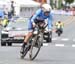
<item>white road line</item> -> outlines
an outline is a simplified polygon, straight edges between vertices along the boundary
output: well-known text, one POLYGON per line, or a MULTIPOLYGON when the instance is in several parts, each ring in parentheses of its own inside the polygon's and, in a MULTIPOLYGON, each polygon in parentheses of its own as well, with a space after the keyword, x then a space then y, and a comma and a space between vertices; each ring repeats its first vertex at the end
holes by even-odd
POLYGON ((48 43, 43 43, 43 46, 48 46, 48 43))
POLYGON ((64 44, 55 44, 55 46, 62 47, 64 47, 64 44))
POLYGON ((75 47, 75 44, 72 44, 72 47, 75 47))
POLYGON ((60 40, 65 41, 69 41, 69 38, 63 38, 60 40))
POLYGON ((75 42, 75 39, 72 40, 75 42))
POLYGON ((55 38, 52 38, 52 40, 57 40, 56 36, 55 38))

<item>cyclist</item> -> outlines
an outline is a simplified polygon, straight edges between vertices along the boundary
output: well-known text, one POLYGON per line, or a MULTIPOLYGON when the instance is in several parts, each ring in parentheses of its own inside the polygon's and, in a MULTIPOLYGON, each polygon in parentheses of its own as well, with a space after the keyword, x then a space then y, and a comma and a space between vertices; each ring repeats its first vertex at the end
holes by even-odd
POLYGON ((60 30, 62 34, 63 32, 64 23, 60 21, 59 21, 55 23, 56 29, 56 34, 58 30, 60 30))
POLYGON ((43 5, 39 8, 41 9, 38 9, 34 15, 29 19, 28 30, 29 31, 25 38, 20 52, 23 53, 24 49, 25 45, 26 46, 29 39, 32 35, 33 31, 33 27, 35 27, 36 26, 35 19, 37 19, 37 23, 39 21, 45 22, 42 20, 48 19, 48 31, 51 31, 52 27, 53 16, 51 12, 52 9, 50 5, 48 4, 41 4, 43 5))

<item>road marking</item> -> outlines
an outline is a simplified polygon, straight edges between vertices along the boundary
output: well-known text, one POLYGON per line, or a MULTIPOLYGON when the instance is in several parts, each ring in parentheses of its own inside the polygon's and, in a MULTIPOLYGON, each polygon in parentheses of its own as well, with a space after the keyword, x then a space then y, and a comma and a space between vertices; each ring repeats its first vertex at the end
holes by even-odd
POLYGON ((43 46, 48 46, 48 43, 43 43, 43 46))
POLYGON ((68 21, 73 19, 73 16, 69 16, 69 18, 65 20, 65 24, 69 22, 68 21))
POLYGON ((68 25, 73 22, 74 18, 74 16, 70 17, 72 18, 68 18, 70 19, 66 21, 64 24, 68 25), (70 22, 68 22, 69 20, 70 22))
POLYGON ((75 39, 72 40, 75 42, 75 39))
POLYGON ((60 38, 54 37, 56 38, 52 38, 52 40, 58 40, 65 41, 69 41, 71 39, 67 38, 60 38))
POLYGON ((62 47, 64 47, 64 44, 55 44, 55 46, 62 47))
MULTIPOLYGON (((68 41, 75 42, 75 38, 69 39, 71 38, 63 37, 59 38, 61 37, 54 37, 51 39, 57 43, 55 43, 53 43, 54 46, 63 47, 66 45, 62 43, 58 43, 56 42, 58 41, 67 42, 68 41)), ((22 42, 21 44, 15 43, 13 43, 13 46, 18 46, 16 47, 22 46, 22 42)), ((43 43, 43 46, 48 46, 50 44, 48 43, 43 43)), ((71 44, 72 47, 75 47, 75 44, 71 44)))
POLYGON ((72 44, 72 47, 75 47, 75 44, 72 44))
MULTIPOLYGON (((59 44, 52 43, 53 46, 60 47, 66 47, 64 46, 70 47, 68 45, 62 44, 59 43, 59 44)), ((47 45, 48 47, 50 43, 43 43, 43 46, 47 47, 47 45)), ((16 44, 12 45, 17 47, 22 45, 21 44, 15 45, 16 44)), ((70 44, 72 45, 70 46, 75 48, 75 44, 70 44)))
POLYGON ((52 38, 52 40, 57 40, 56 36, 55 38, 52 38))
MULTIPOLYGON (((56 47, 65 47, 65 45, 63 44, 55 44, 56 47)), ((73 45, 71 46, 75 48, 75 44, 71 44, 73 45)))
POLYGON ((61 41, 69 41, 69 38, 62 38, 61 41))
POLYGON ((56 40, 61 41, 66 41, 64 42, 68 41, 72 41, 75 42, 75 38, 72 39, 68 38, 63 38, 53 37, 52 40, 54 41, 58 41, 56 40))

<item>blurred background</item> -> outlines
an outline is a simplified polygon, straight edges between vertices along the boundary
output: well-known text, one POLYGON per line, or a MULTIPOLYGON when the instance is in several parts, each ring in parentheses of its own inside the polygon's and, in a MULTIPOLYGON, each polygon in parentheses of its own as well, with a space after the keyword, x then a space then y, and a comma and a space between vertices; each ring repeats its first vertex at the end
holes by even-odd
POLYGON ((0 0, 0 9, 4 11, 5 15, 12 16, 19 16, 28 17, 32 15, 41 5, 41 4, 46 3, 50 4, 52 6, 53 10, 61 10, 65 11, 63 10, 68 11, 72 11, 72 12, 74 16, 75 6, 75 0, 21 0, 23 1, 19 0, 0 0))

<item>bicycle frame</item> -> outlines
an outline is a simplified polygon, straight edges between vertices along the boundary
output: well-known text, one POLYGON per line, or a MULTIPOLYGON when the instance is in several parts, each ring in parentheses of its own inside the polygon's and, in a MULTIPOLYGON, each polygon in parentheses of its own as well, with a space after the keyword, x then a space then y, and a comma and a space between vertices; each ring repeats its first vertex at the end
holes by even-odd
MULTIPOLYGON (((46 27, 47 25, 43 27, 40 29, 39 25, 37 25, 37 35, 36 33, 34 37, 32 37, 32 39, 30 51, 30 55, 29 53, 30 60, 34 60, 38 54, 40 50, 41 46, 43 43, 43 35, 44 31, 43 31, 46 27), (38 49, 37 50, 34 55, 34 52, 33 54, 34 47, 38 49), (37 43, 37 47, 36 45, 37 43)), ((34 35, 34 34, 33 33, 33 35, 34 35)))
MULTIPOLYGON (((41 27, 43 28, 39 27, 39 25, 35 26, 37 27, 37 35, 36 33, 34 37, 33 35, 29 40, 29 42, 27 46, 26 48, 25 46, 25 51, 23 55, 22 54, 21 58, 24 58, 29 50, 30 53, 29 54, 30 60, 34 60, 38 54, 40 50, 41 46, 43 42, 43 37, 44 29, 45 29, 47 25, 43 26, 41 27), (36 52, 34 51, 35 47, 37 49, 36 52), (33 54, 33 50, 35 53, 36 54, 33 54), (37 47, 36 45, 37 42, 37 47)), ((32 34, 34 35, 34 33, 32 34)))

